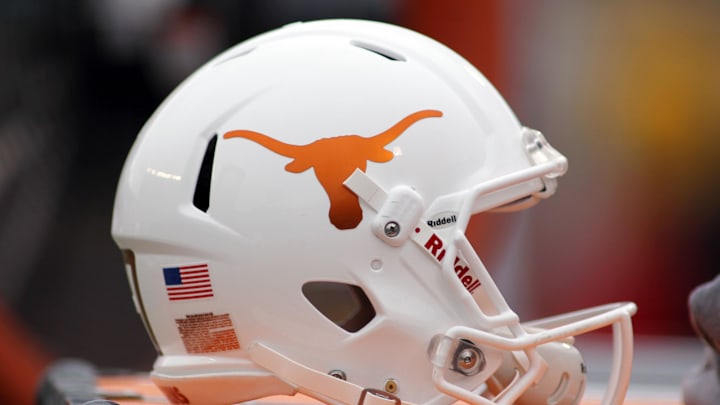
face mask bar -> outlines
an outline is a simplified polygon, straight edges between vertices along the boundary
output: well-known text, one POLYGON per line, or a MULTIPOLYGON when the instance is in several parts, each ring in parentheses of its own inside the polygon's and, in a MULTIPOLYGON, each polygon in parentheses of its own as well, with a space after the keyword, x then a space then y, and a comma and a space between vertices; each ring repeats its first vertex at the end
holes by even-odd
MULTIPOLYGON (((407 186, 399 186, 387 192, 364 172, 356 170, 343 184, 378 212, 373 227, 377 237, 392 246, 399 246, 412 239, 443 266, 443 274, 448 278, 447 282, 455 287, 463 305, 470 313, 477 312, 478 307, 482 310, 479 327, 490 329, 519 323, 519 319, 509 307, 484 266, 465 237, 464 232, 473 213, 492 208, 492 204, 497 204, 498 195, 515 186, 526 184, 534 180, 552 181, 567 170, 567 160, 546 142, 539 132, 526 129, 524 138, 529 159, 536 164, 525 169, 498 177, 465 190, 439 197, 434 204, 448 211, 458 212, 455 230, 448 243, 430 227, 421 216, 424 212, 424 203, 421 197, 407 186), (480 282, 483 287, 470 297, 463 293, 464 285, 453 280, 457 266, 468 269, 471 278, 480 282), (386 232, 390 225, 395 231, 391 233, 386 232)), ((506 196, 504 201, 513 201, 516 197, 506 196)))
MULTIPOLYGON (((636 311, 636 306, 631 303, 612 304, 570 313, 523 325, 516 322, 517 316, 509 307, 488 272, 465 236, 464 232, 472 214, 489 208, 484 201, 484 197, 535 178, 541 178, 545 187, 540 191, 539 198, 553 194, 556 187, 556 178, 567 170, 567 160, 547 142, 540 132, 525 128, 523 133, 528 155, 535 166, 485 183, 447 198, 461 202, 456 230, 447 252, 449 258, 459 254, 467 260, 470 268, 475 270, 483 281, 483 294, 474 294, 484 326, 480 329, 459 326, 451 329, 445 334, 449 339, 472 342, 479 346, 487 346, 498 350, 521 351, 527 356, 529 366, 525 373, 505 390, 496 403, 512 403, 537 381, 543 372, 543 362, 534 348, 542 344, 567 338, 612 325, 613 329, 613 361, 610 379, 603 401, 604 405, 621 403, 625 395, 629 381, 632 358, 632 330, 630 318, 636 311), (504 325, 513 337, 505 337, 495 332, 486 332, 504 325), (498 315, 487 315, 495 311, 498 315)), ((436 364, 444 363, 435 357, 433 379, 439 391, 471 403, 484 403, 485 399, 446 380, 444 370, 436 364)), ((444 274, 453 274, 452 262, 445 259, 442 264, 444 274)))
POLYGON ((625 396, 629 383, 633 349, 631 317, 636 312, 636 306, 632 303, 616 303, 582 310, 520 325, 521 332, 510 338, 497 333, 461 326, 452 327, 444 334, 433 338, 428 350, 429 359, 434 364, 433 381, 439 391, 463 401, 475 404, 512 404, 541 377, 546 365, 535 349, 540 345, 576 336, 608 326, 613 327, 613 356, 611 373, 602 403, 604 405, 621 404, 625 396), (504 392, 492 401, 450 382, 445 378, 446 370, 454 370, 461 359, 451 348, 459 346, 471 342, 480 350, 480 356, 484 356, 482 348, 501 351, 523 352, 527 357, 528 367, 523 375, 506 388, 504 392))
POLYGON ((514 201, 509 194, 513 187, 541 179, 543 188, 531 194, 541 198, 551 195, 555 190, 557 177, 567 170, 567 159, 548 144, 540 132, 525 128, 523 134, 527 154, 533 165, 528 168, 493 179, 466 190, 440 197, 434 204, 445 208, 455 206, 460 202, 457 221, 449 241, 444 240, 422 219, 418 222, 418 212, 422 210, 423 202, 420 196, 407 192, 407 186, 396 192, 395 188, 388 193, 364 173, 358 170, 345 181, 345 185, 379 213, 377 229, 387 229, 382 224, 392 224, 394 230, 413 229, 414 232, 388 234, 377 230, 376 235, 390 245, 399 246, 409 239, 414 241, 436 260, 441 267, 447 283, 454 288, 461 305, 470 313, 477 315, 473 327, 457 326, 450 329, 440 338, 434 339, 429 348, 430 360, 434 366, 433 381, 439 391, 463 401, 475 404, 511 404, 540 379, 547 365, 536 350, 539 345, 571 337, 612 325, 614 346, 611 375, 602 404, 608 405, 621 403, 627 390, 632 359, 632 330, 630 318, 637 310, 633 303, 612 304, 579 311, 521 325, 518 316, 512 311, 464 234, 472 214, 491 209, 508 201, 514 201), (463 342, 470 342, 480 350, 484 347, 497 351, 513 351, 525 357, 528 366, 523 375, 516 379, 492 401, 448 381, 445 375, 448 368, 457 371, 458 363, 448 356, 456 351, 447 348, 461 346, 463 342), (457 276, 458 266, 480 282, 481 288, 476 292, 466 293, 465 281, 457 276), (388 210, 387 206, 403 206, 405 210, 388 210), (413 212, 403 217, 402 212, 413 212))
MULTIPOLYGON (((553 173, 549 173, 541 178, 543 186, 540 190, 521 198, 491 209, 492 212, 513 212, 526 209, 535 205, 542 199, 548 198, 554 194, 557 188, 557 177, 565 173, 567 169, 567 163, 566 161, 560 171, 553 173)), ((526 148, 526 152, 535 165, 549 161, 566 159, 555 149, 554 149, 544 137, 541 132, 524 126, 522 130, 522 135, 526 148)), ((485 208, 481 207, 477 207, 472 212, 480 212, 485 208)))
MULTIPOLYGON (((621 404, 627 390, 632 362, 632 330, 630 318, 636 311, 636 306, 631 303, 612 304, 570 313, 527 324, 521 325, 517 316, 510 308, 463 232, 469 220, 473 198, 459 198, 465 203, 458 216, 458 224, 451 243, 443 244, 446 250, 442 261, 443 274, 449 276, 458 290, 462 290, 462 285, 454 280, 453 257, 463 257, 482 283, 481 290, 472 295, 474 299, 473 308, 466 302, 467 310, 477 314, 480 328, 460 326, 448 330, 445 336, 455 342, 469 341, 480 347, 486 347, 500 351, 522 351, 528 360, 528 369, 496 398, 500 402, 492 402, 470 391, 449 382, 445 377, 445 371, 449 368, 457 368, 455 359, 447 357, 450 352, 446 349, 431 350, 431 360, 434 365, 433 380, 439 391, 464 401, 477 404, 511 404, 542 377, 545 364, 535 349, 542 344, 578 335, 612 325, 614 345, 611 375, 602 405, 621 404), (497 334, 498 330, 508 330, 513 337, 507 337, 497 334)), ((468 193, 478 198, 495 188, 489 185, 476 187, 468 193)), ((518 181, 523 181, 532 170, 517 174, 518 181)), ((547 162, 533 168, 537 169, 553 162, 547 162)), ((428 245, 422 243, 423 237, 419 241, 424 248, 428 245)))

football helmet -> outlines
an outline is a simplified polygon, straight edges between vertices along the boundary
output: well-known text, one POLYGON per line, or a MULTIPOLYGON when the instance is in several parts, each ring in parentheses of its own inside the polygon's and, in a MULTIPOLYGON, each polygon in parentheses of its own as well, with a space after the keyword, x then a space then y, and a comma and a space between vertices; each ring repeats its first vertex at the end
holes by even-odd
POLYGON ((617 303, 523 324, 507 303, 464 233, 472 215, 489 210, 521 210, 553 194, 568 162, 537 131, 522 127, 499 93, 471 64, 446 47, 414 31, 375 21, 329 20, 292 24, 248 40, 217 56, 188 78, 161 105, 141 131, 127 159, 117 189, 111 233, 124 254, 134 302, 159 353, 150 377, 173 403, 230 404, 278 394, 302 393, 328 403, 363 404, 449 404, 459 399, 473 404, 576 404, 586 385, 582 356, 573 345, 574 335, 613 325, 615 358, 604 404, 618 404, 625 397, 631 364, 633 303, 617 303))

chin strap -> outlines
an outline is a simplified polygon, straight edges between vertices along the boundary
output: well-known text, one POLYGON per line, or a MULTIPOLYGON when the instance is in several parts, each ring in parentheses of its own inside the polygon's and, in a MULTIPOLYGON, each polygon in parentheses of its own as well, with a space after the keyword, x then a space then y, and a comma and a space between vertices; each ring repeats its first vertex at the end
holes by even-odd
POLYGON ((292 360, 263 344, 255 342, 248 349, 250 358, 257 364, 272 372, 278 377, 295 386, 299 392, 328 403, 341 403, 351 405, 416 405, 412 403, 403 401, 393 394, 377 389, 365 388, 342 379, 312 369, 292 360))

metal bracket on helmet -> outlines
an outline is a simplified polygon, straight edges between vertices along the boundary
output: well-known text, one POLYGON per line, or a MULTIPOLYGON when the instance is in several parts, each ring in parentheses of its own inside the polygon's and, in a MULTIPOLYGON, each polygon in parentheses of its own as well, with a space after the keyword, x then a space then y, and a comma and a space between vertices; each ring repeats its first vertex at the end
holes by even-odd
POLYGON ((357 170, 345 180, 344 185, 363 198, 377 213, 373 220, 372 227, 374 234, 383 241, 392 246, 401 246, 411 237, 424 212, 424 203, 420 194, 410 187, 402 185, 395 187, 388 193, 373 181, 363 171, 357 170))

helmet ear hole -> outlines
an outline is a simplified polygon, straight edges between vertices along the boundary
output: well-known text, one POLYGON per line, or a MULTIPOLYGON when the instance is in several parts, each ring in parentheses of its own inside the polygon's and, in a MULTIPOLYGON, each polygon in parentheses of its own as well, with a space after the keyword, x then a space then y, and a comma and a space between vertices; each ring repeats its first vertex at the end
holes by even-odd
POLYGON ((308 282, 303 285, 302 290, 304 296, 321 314, 338 326, 347 331, 353 333, 359 331, 375 317, 376 313, 369 299, 362 289, 356 285, 334 282, 308 282))

